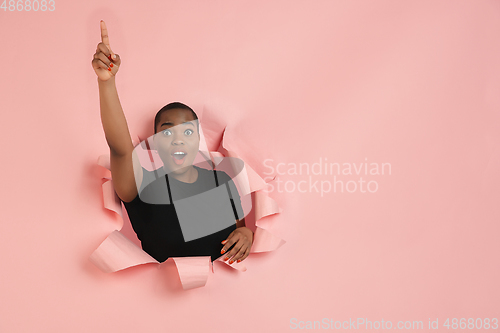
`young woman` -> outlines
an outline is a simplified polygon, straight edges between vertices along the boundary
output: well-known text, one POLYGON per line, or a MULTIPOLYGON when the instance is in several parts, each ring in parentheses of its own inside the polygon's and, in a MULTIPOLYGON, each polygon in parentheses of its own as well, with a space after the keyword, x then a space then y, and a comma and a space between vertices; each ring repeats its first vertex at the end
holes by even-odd
MULTIPOLYGON (((115 78, 121 63, 120 57, 111 50, 105 22, 101 21, 101 41, 98 45, 92 61, 92 66, 98 78, 101 118, 105 135, 110 151, 111 171, 115 190, 119 198, 123 201, 133 227, 141 242, 143 250, 162 263, 170 257, 193 256, 211 256, 212 261, 225 254, 224 260, 241 262, 249 255, 253 239, 253 232, 245 226, 244 218, 235 221, 234 225, 212 234, 186 242, 183 237, 174 206, 170 204, 154 204, 142 201, 139 195, 144 178, 151 177, 134 156, 134 149, 124 114, 119 100, 115 82, 115 78)), ((211 178, 212 171, 191 165, 199 148, 198 118, 192 109, 181 103, 175 102, 167 105, 158 112, 155 118, 155 139, 156 147, 168 174, 164 176, 170 187, 180 189, 179 193, 194 187, 208 189, 212 186, 207 180, 211 178)), ((218 170, 215 175, 221 185, 228 183, 232 188, 234 185, 228 175, 218 170)), ((233 196, 234 202, 239 203, 238 199, 233 196)))

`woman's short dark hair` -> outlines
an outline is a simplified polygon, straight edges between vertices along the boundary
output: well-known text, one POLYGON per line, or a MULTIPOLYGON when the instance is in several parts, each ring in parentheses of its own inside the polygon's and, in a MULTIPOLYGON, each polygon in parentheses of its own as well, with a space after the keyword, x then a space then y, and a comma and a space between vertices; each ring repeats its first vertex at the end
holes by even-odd
POLYGON ((154 131, 155 135, 157 133, 156 129, 158 124, 160 120, 161 114, 166 111, 172 109, 182 109, 189 110, 192 114, 195 120, 199 119, 198 118, 196 114, 193 109, 192 109, 188 106, 180 102, 171 102, 158 111, 155 117, 154 126, 154 131))

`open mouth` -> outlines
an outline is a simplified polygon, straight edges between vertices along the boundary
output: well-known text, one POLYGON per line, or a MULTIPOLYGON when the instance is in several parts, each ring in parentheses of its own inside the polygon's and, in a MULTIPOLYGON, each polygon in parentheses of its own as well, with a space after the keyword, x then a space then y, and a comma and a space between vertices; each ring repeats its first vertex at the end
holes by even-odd
POLYGON ((177 152, 172 153, 172 155, 174 162, 178 165, 180 165, 184 163, 185 158, 187 154, 187 153, 181 151, 177 151, 177 152))

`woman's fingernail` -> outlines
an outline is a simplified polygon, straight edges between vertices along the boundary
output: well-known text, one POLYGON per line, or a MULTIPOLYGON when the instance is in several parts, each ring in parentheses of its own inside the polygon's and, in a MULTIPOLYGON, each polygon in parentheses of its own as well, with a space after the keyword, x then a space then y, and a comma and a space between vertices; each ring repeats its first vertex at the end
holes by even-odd
POLYGON ((221 254, 224 254, 225 252, 225 250, 221 250, 221 254))
POLYGON ((224 261, 227 261, 229 258, 230 257, 226 257, 225 256, 224 261))
POLYGON ((113 67, 114 66, 112 62, 110 65, 110 67, 113 67))
POLYGON ((229 264, 231 264, 235 261, 231 260, 230 259, 229 264))
POLYGON ((112 55, 113 59, 116 59, 116 55, 114 54, 112 55))
POLYGON ((111 58, 111 55, 109 55, 108 58, 111 62, 112 59, 111 58))
POLYGON ((112 68, 108 67, 108 70, 111 71, 111 69, 112 68))
POLYGON ((237 263, 240 263, 242 261, 239 259, 238 258, 237 263))

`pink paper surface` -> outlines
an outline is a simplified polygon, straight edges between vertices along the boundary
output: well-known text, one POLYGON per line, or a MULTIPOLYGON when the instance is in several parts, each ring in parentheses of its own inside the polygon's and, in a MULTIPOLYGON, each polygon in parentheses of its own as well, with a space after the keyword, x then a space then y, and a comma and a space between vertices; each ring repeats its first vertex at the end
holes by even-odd
MULTIPOLYGON (((479 329, 474 325, 500 317, 500 242, 500 44, 500 3, 496 0, 359 1, 355 0, 279 1, 83 1, 51 2, 34 10, 35 1, 14 1, 0 8, 0 75, 2 187, 0 332, 245 332, 321 331, 307 328, 325 322, 334 326, 351 321, 371 322, 372 328, 362 325, 355 331, 462 332, 495 332, 499 329, 479 329), (251 212, 256 232, 276 246, 284 239, 286 244, 273 251, 253 253, 243 262, 246 272, 216 261, 213 267, 180 262, 148 263, 106 274, 87 258, 116 230, 137 246, 122 210, 113 203, 109 170, 98 166, 95 159, 109 152, 101 122, 98 83, 90 62, 100 39, 99 20, 106 20, 112 48, 123 60, 115 82, 131 134, 138 135, 137 143, 152 135, 154 114, 166 104, 177 100, 193 107, 204 122, 213 126, 205 132, 207 149, 236 152, 267 185, 250 194, 254 200, 268 201, 274 209, 251 212), (185 291, 179 271, 199 270, 198 286, 185 291), (370 174, 371 165, 391 164, 384 174, 370 174), (339 163, 341 174, 330 173, 330 163, 339 163), (452 328, 463 319, 474 328, 452 328), (420 322, 424 328, 398 328, 420 322), (383 322, 392 322, 392 329, 378 327, 383 322), (366 192, 359 191, 361 177, 366 192), (350 166, 352 174, 341 172, 350 166)), ((129 251, 133 246, 121 248, 111 241, 109 251, 129 251)))

